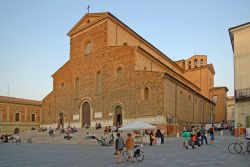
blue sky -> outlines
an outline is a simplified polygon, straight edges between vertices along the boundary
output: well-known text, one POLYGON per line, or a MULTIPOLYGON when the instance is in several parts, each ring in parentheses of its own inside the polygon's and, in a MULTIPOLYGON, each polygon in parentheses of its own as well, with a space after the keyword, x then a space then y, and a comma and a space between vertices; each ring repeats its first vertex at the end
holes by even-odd
POLYGON ((87 5, 91 5, 90 12, 100 12, 109 11, 173 60, 185 59, 195 54, 204 54, 208 56, 208 62, 213 64, 216 72, 215 77, 215 86, 227 86, 229 89, 228 95, 233 95, 233 54, 228 32, 228 28, 250 21, 250 1, 246 0, 212 0, 208 1, 196 0, 136 0, 69 0, 24 0, 20 1, 16 0, 1 0, 0 6, 0 95, 8 95, 8 84, 9 86, 9 95, 16 97, 41 100, 52 90, 52 80, 51 75, 69 59, 69 38, 66 34, 87 11, 86 9, 87 5))

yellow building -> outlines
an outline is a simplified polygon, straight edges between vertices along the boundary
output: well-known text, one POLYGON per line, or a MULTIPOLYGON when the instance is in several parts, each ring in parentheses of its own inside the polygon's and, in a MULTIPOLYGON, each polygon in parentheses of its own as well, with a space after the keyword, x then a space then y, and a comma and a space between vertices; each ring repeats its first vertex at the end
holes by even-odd
POLYGON ((232 47, 234 54, 234 79, 235 97, 236 105, 235 103, 236 121, 236 127, 250 127, 250 77, 249 73, 250 69, 249 62, 250 64, 250 22, 234 27, 230 28, 229 31, 232 47))
POLYGON ((40 101, 31 100, 16 98, 12 97, 0 96, 0 134, 11 133, 17 132, 34 129, 38 129, 40 126, 41 121, 42 117, 42 102, 40 101))

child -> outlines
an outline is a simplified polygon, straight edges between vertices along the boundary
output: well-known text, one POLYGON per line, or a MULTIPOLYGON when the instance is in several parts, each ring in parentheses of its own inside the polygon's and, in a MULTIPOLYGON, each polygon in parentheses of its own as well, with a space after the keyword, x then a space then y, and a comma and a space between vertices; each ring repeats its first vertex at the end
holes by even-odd
POLYGON ((188 149, 188 142, 190 137, 190 133, 188 131, 184 130, 181 136, 183 137, 182 144, 183 142, 183 147, 187 149, 188 149))
POLYGON ((196 132, 194 128, 192 128, 192 130, 190 134, 191 141, 192 149, 195 149, 195 145, 194 147, 196 140, 197 142, 197 136, 196 132))

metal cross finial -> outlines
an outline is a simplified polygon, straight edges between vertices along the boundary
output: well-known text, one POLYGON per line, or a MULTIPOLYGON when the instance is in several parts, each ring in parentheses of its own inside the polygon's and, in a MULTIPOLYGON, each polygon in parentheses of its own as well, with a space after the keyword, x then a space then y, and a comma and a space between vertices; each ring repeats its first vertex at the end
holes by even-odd
POLYGON ((89 12, 90 6, 88 5, 86 9, 88 10, 88 14, 89 12))

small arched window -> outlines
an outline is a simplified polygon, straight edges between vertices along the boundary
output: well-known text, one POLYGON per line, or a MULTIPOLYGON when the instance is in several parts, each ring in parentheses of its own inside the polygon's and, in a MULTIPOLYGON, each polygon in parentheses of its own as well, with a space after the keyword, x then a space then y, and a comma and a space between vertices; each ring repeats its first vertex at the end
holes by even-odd
POLYGON ((123 74, 123 68, 122 67, 118 67, 117 70, 117 75, 120 76, 123 74))
POLYGON ((63 82, 61 83, 60 84, 60 88, 63 89, 64 89, 64 85, 65 86, 63 82))
POLYGON ((191 61, 189 61, 188 64, 188 69, 191 69, 191 61))
POLYGON ((200 61, 200 65, 202 68, 203 64, 203 59, 201 59, 200 61))
POLYGON ((101 73, 102 72, 98 71, 96 77, 96 90, 99 95, 101 92, 102 84, 101 73))
POLYGON ((80 89, 80 81, 78 77, 77 77, 75 81, 75 95, 78 96, 80 89))
POLYGON ((194 67, 197 67, 197 59, 195 59, 194 62, 194 67))
POLYGON ((144 100, 149 99, 149 88, 147 86, 144 90, 144 99, 146 99, 144 100))
POLYGON ((84 53, 85 55, 91 53, 92 49, 92 45, 91 41, 89 41, 85 44, 84 53))

